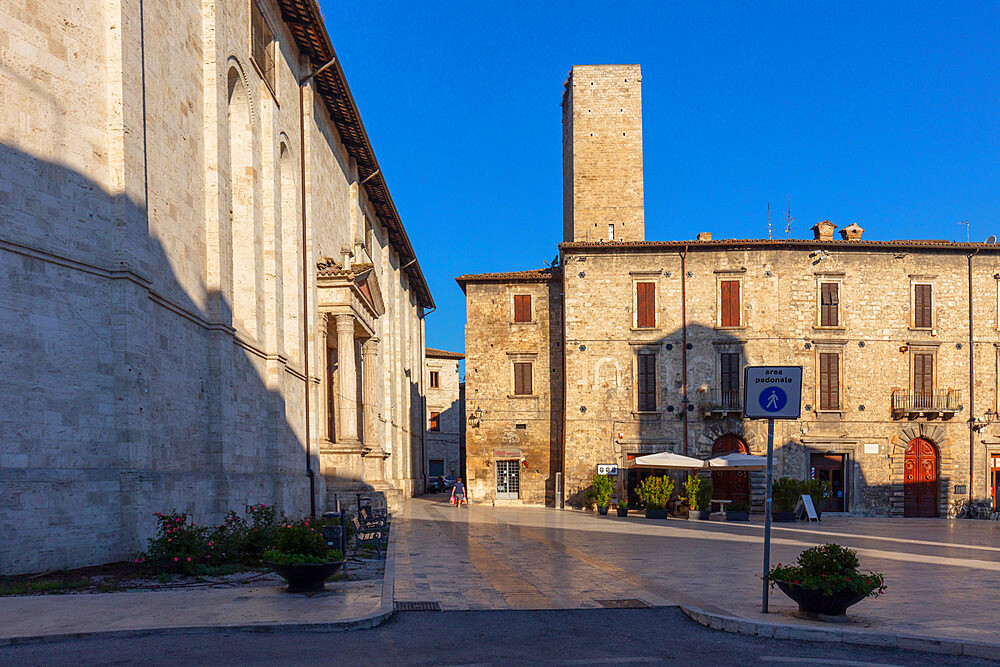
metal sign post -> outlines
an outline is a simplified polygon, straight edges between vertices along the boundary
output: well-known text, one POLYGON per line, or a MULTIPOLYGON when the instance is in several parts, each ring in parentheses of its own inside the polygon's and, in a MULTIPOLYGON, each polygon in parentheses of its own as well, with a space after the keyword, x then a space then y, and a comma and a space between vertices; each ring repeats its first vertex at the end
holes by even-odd
POLYGON ((745 368, 744 389, 744 416, 749 419, 768 419, 767 470, 765 504, 765 517, 762 604, 762 613, 768 613, 768 583, 767 578, 770 568, 770 538, 772 510, 773 452, 774 419, 796 419, 800 418, 802 367, 769 366, 767 367, 749 367, 745 368))

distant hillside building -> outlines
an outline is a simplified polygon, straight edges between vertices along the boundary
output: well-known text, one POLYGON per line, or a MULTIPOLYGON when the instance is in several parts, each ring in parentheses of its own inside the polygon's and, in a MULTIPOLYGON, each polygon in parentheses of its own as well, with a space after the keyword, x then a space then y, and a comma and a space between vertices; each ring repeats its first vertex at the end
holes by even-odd
POLYGON ((461 402, 460 379, 460 363, 465 354, 430 348, 425 349, 425 376, 424 380, 427 415, 427 428, 425 438, 425 473, 429 476, 459 476, 461 472, 463 407, 461 402))
MULTIPOLYGON (((667 451, 703 458, 736 450, 761 455, 766 449, 766 424, 743 419, 742 372, 747 365, 801 365, 804 371, 802 419, 776 424, 776 475, 827 480, 833 491, 824 509, 870 515, 942 516, 955 498, 992 498, 1000 472, 1000 430, 996 429, 1000 352, 1000 249, 995 245, 938 241, 864 241, 860 225, 848 225, 835 240, 833 222, 819 222, 810 240, 713 240, 707 232, 690 241, 651 242, 644 239, 640 81, 638 65, 574 66, 567 81, 563 101, 564 189, 564 236, 557 265, 548 269, 460 276, 457 280, 467 295, 466 355, 467 470, 472 497, 494 502, 555 504, 557 477, 563 477, 565 502, 581 507, 597 464, 618 464, 617 496, 629 498, 643 473, 628 467, 637 455, 667 451)), ((763 507, 764 473, 714 473, 715 496, 763 507)))

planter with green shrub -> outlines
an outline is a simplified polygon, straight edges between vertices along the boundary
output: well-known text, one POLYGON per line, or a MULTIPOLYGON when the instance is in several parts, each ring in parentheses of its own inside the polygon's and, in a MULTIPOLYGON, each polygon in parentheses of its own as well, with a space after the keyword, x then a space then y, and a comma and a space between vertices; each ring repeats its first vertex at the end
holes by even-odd
POLYGON ((801 492, 801 481, 788 477, 782 477, 772 482, 772 520, 778 522, 794 521, 796 517, 794 511, 801 492))
POLYGON ((594 500, 600 515, 607 515, 611 496, 613 492, 613 483, 610 475, 594 474, 588 495, 594 500))
POLYGON ((671 478, 664 476, 653 476, 643 479, 639 486, 634 489, 635 494, 646 508, 645 517, 651 519, 666 519, 668 515, 667 507, 673 493, 674 484, 671 478))
POLYGON ((322 592, 325 587, 325 580, 337 572, 344 564, 343 554, 338 550, 329 548, 318 523, 307 519, 282 524, 278 529, 274 548, 267 550, 263 555, 266 563, 288 582, 288 593, 322 592))
POLYGON ((623 500, 618 503, 616 510, 618 517, 627 517, 628 513, 628 500, 623 500))
POLYGON ((696 475, 692 475, 684 483, 684 499, 689 509, 688 514, 688 520, 708 520, 710 515, 710 502, 713 490, 713 485, 710 479, 696 475))
POLYGON ((770 570, 766 578, 772 587, 776 585, 799 605, 799 616, 821 620, 844 621, 847 608, 867 597, 876 597, 886 590, 883 574, 870 571, 866 573, 859 571, 859 561, 856 552, 835 544, 829 543, 804 550, 798 557, 795 565, 778 565, 770 570))
POLYGON ((750 504, 746 501, 742 501, 738 502, 734 502, 729 504, 726 511, 726 521, 749 521, 750 515, 750 504))

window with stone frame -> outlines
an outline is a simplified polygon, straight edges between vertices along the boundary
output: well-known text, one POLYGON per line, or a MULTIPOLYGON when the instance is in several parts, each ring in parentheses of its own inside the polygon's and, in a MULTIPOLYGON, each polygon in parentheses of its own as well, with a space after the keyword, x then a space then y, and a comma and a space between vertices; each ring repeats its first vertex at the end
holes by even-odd
POLYGON ((921 329, 929 329, 933 327, 933 296, 931 284, 915 283, 913 286, 913 327, 921 329))
POLYGON ((820 284, 820 326, 827 327, 836 327, 840 326, 839 317, 839 305, 840 301, 839 288, 839 283, 835 282, 824 282, 820 284))
POLYGON ((526 323, 532 321, 531 314, 531 295, 521 294, 516 294, 513 296, 514 314, 513 321, 517 323, 526 323))
POLYGON ((440 431, 440 411, 430 411, 429 427, 428 431, 440 431))
POLYGON ((741 308, 740 280, 722 280, 720 283, 720 327, 742 327, 741 308))
POLYGON ((272 94, 276 94, 275 81, 274 34, 261 9, 255 0, 250 0, 251 26, 251 49, 252 59, 261 76, 269 88, 272 94))
POLYGON ((430 388, 439 388, 439 371, 430 371, 429 376, 430 388))
POLYGON ((656 311, 655 307, 656 301, 656 283, 644 281, 635 283, 636 295, 636 328, 656 328, 656 311))
POLYGON ((514 382, 514 395, 521 396, 532 395, 532 368, 533 364, 530 362, 513 362, 514 382))
POLYGON ((653 412, 657 410, 657 379, 656 366, 657 356, 655 352, 649 351, 641 351, 636 354, 637 370, 637 411, 642 412, 653 412))
POLYGON ((836 352, 820 352, 818 356, 819 364, 819 410, 824 411, 837 411, 841 409, 840 400, 840 354, 836 352))

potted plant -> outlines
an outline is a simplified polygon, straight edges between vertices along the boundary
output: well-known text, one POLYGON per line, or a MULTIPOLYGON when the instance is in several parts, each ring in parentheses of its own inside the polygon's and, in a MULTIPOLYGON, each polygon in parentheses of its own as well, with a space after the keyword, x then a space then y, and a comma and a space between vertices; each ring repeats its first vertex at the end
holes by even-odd
POLYGON ((726 521, 749 521, 750 515, 750 503, 745 501, 736 502, 730 503, 726 512, 726 521))
POLYGON ((613 483, 610 476, 602 474, 594 474, 588 495, 595 500, 597 506, 597 510, 600 515, 608 515, 610 500, 613 490, 613 483))
POLYGON ((772 520, 778 522, 788 522, 796 520, 795 507, 801 492, 802 483, 798 480, 787 477, 783 477, 774 481, 772 485, 772 520))
POLYGON ((873 572, 863 573, 858 570, 859 562, 857 555, 853 550, 830 543, 806 549, 798 556, 796 565, 787 566, 780 564, 770 570, 766 578, 772 587, 776 585, 799 606, 798 616, 820 620, 845 621, 847 608, 867 597, 876 597, 886 590, 883 574, 873 572))
POLYGON ((617 513, 618 517, 627 517, 628 513, 628 500, 621 500, 618 504, 616 508, 617 513))
POLYGON ((343 554, 338 550, 330 549, 322 534, 320 526, 307 518, 296 522, 282 524, 278 530, 274 547, 264 552, 263 557, 265 563, 288 582, 288 593, 314 592, 322 592, 325 587, 325 580, 337 572, 344 564, 343 554))
POLYGON ((644 479, 634 491, 637 496, 646 508, 645 517, 651 519, 666 519, 668 515, 667 506, 673 492, 674 485, 673 480, 665 476, 652 476, 644 479))
POLYGON ((710 501, 713 489, 712 480, 696 475, 692 475, 684 483, 685 501, 689 508, 688 515, 688 520, 708 520, 710 516, 710 501))

